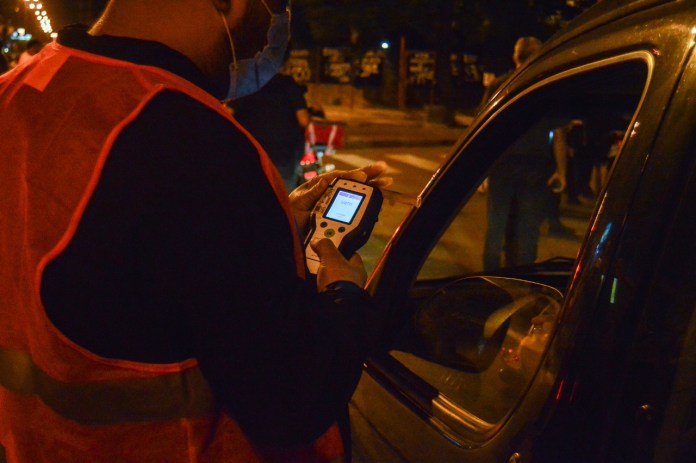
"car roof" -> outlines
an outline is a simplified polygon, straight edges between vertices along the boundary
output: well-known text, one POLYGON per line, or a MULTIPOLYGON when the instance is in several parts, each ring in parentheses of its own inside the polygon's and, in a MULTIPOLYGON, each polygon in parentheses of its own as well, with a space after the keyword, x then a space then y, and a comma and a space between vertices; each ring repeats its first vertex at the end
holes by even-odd
POLYGON ((539 54, 537 58, 545 54, 549 51, 571 40, 592 30, 619 19, 624 18, 642 11, 662 5, 673 3, 678 3, 678 0, 599 0, 596 4, 569 22, 566 26, 545 42, 544 46, 539 54))
MULTIPOLYGON (((543 61, 557 49, 570 42, 577 40, 582 41, 582 36, 591 35, 593 31, 614 22, 654 8, 671 4, 683 3, 679 0, 598 0, 596 4, 569 22, 566 26, 544 42, 542 48, 529 60, 522 66, 514 70, 508 77, 507 82, 514 82, 517 75, 521 74, 528 68, 533 66, 538 62, 543 61)), ((506 85, 499 86, 498 91, 502 90, 506 85)), ((654 17, 657 19, 659 15, 654 17)))

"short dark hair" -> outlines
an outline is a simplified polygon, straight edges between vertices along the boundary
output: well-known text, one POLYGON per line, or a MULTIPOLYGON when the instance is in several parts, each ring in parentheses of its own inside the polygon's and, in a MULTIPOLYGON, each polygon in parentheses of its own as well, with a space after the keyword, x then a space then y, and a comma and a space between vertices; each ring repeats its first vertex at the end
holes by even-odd
POLYGON ((525 63, 528 59, 534 55, 541 48, 542 42, 538 38, 529 36, 530 37, 521 37, 516 41, 514 49, 514 56, 515 60, 521 64, 525 63))
POLYGON ((27 42, 26 47, 27 50, 38 49, 42 48, 43 46, 43 42, 37 39, 32 39, 27 42))

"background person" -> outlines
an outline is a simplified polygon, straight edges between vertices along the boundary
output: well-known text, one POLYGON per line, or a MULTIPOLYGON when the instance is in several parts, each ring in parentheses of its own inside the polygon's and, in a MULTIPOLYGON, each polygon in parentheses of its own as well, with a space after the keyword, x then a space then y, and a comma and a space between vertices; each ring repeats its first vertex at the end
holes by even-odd
POLYGON ((590 187, 590 183, 593 167, 593 160, 590 150, 589 141, 586 124, 582 119, 573 119, 566 128, 566 141, 568 145, 569 153, 569 177, 567 193, 567 201, 571 204, 579 204, 581 203, 590 204, 594 203, 593 193, 590 187))
POLYGON ((512 58, 515 67, 501 75, 494 78, 485 89, 479 108, 482 109, 495 93, 502 84, 511 76, 514 71, 520 67, 539 51, 543 43, 538 38, 530 36, 525 36, 517 39, 514 45, 512 58))
POLYGON ((283 178, 286 188, 290 191, 297 186, 297 170, 304 151, 305 131, 311 120, 305 96, 305 88, 297 83, 292 76, 286 73, 288 69, 282 68, 281 73, 277 74, 263 87, 255 93, 234 102, 234 116, 259 142, 266 151, 283 178))
POLYGON ((560 129, 568 120, 546 114, 537 121, 510 146, 504 152, 489 174, 487 192, 487 227, 484 245, 483 265, 485 271, 494 271, 503 266, 514 266, 535 263, 541 224, 549 215, 549 195, 553 193, 558 194, 565 188, 566 176, 564 131, 560 129), (552 142, 549 144, 549 132, 554 134, 552 142))
MULTIPOLYGON (((270 14, 260 0, 111 0, 94 27, 68 27, 21 70, 0 76, 0 92, 8 122, 1 127, 4 169, 0 169, 0 319, 0 370, 4 372, 0 388, 0 450, 17 462, 75 462, 79 461, 180 462, 328 461, 341 455, 333 423, 344 410, 361 373, 363 360, 375 335, 379 314, 363 289, 365 270, 358 254, 347 261, 327 239, 317 243, 322 262, 315 284, 304 279, 304 259, 297 229, 305 230, 311 209, 333 176, 314 179, 288 196, 268 158, 227 113, 220 101, 229 96, 234 42, 238 59, 251 56, 264 45, 270 14)), ((378 165, 342 174, 363 181, 380 175, 386 167, 378 165)), ((284 11, 284 2, 278 0, 267 3, 274 14, 284 11)))
POLYGON ((571 239, 577 238, 575 232, 572 228, 565 225, 561 220, 561 196, 568 188, 568 172, 571 159, 570 154, 571 149, 568 140, 568 134, 567 127, 571 124, 569 122, 562 127, 553 128, 550 132, 552 133, 551 150, 557 173, 555 178, 549 180, 548 184, 551 188, 547 188, 547 201, 546 205, 547 213, 546 219, 547 225, 547 235, 558 238, 571 239))
POLYGON ((26 47, 19 57, 18 64, 21 64, 31 59, 35 55, 43 48, 44 44, 40 40, 36 39, 32 39, 27 42, 26 47))
MULTIPOLYGON (((509 147, 479 188, 480 193, 487 192, 487 228, 484 245, 483 266, 485 271, 494 271, 504 265, 512 266, 532 263, 536 260, 540 226, 546 218, 549 222, 550 230, 560 228, 563 232, 567 228, 560 223, 559 196, 566 186, 567 150, 564 131, 559 129, 568 121, 544 116, 509 147), (549 133, 554 134, 550 144, 549 133)), ((515 43, 512 58, 517 70, 540 50, 542 42, 535 37, 519 37, 515 43)), ((484 107, 496 91, 510 76, 514 69, 491 81, 479 107, 484 107)))

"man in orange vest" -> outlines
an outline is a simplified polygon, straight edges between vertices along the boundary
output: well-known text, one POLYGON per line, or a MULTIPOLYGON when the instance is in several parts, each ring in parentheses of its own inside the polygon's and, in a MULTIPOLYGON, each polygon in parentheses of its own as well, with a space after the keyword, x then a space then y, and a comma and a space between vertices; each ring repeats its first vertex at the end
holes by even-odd
POLYGON ((3 143, 0 149, 0 371, 0 461, 14 462, 321 462, 341 458, 341 442, 334 425, 349 399, 360 375, 362 362, 374 337, 379 314, 364 290, 365 270, 358 254, 346 261, 329 240, 320 241, 316 249, 323 262, 315 284, 305 280, 300 232, 306 229, 310 210, 335 175, 387 185, 382 164, 319 178, 287 195, 278 174, 259 145, 232 118, 219 101, 242 90, 241 70, 265 65, 254 60, 274 25, 283 24, 284 0, 112 0, 94 27, 67 27, 33 59, 0 77, 0 100, 7 122, 0 127, 3 143))

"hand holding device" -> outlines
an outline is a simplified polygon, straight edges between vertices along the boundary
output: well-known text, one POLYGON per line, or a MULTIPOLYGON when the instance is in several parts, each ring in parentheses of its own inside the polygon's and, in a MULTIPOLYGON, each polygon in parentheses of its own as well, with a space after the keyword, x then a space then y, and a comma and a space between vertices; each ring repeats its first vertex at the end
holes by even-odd
POLYGON ((289 197, 294 216, 299 229, 304 233, 309 227, 309 221, 311 213, 314 207, 334 179, 341 178, 355 180, 383 189, 388 187, 394 182, 392 178, 384 175, 388 168, 387 164, 383 161, 378 161, 375 163, 358 169, 350 170, 336 170, 328 173, 322 174, 301 185, 290 192, 289 197))
POLYGON ((320 240, 325 238, 331 240, 346 259, 350 259, 353 254, 366 243, 377 221, 383 199, 381 191, 377 188, 359 181, 342 178, 336 178, 316 204, 310 216, 310 228, 305 243, 305 252, 307 264, 310 273, 317 274, 320 262, 320 258, 309 244, 313 241, 320 240))
POLYGON ((319 267, 316 276, 316 285, 319 292, 324 291, 331 283, 339 281, 348 281, 353 283, 362 288, 365 284, 367 277, 366 269, 360 255, 356 253, 348 260, 340 253, 331 240, 327 239, 318 239, 320 240, 311 241, 310 245, 320 258, 319 267))

